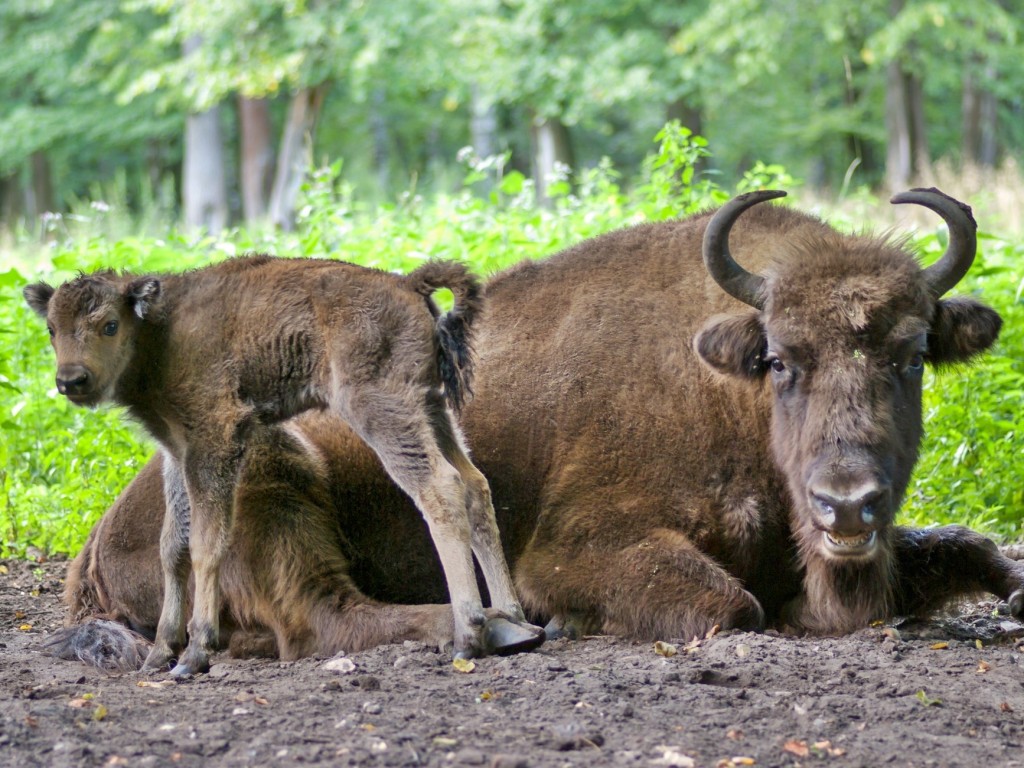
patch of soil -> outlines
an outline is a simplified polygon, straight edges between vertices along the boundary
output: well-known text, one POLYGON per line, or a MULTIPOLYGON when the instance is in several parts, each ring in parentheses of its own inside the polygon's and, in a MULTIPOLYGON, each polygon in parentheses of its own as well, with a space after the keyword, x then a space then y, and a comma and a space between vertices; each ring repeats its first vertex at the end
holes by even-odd
POLYGON ((290 766, 294 765, 617 766, 1005 766, 1024 765, 1024 669, 1021 624, 997 613, 995 603, 970 604, 955 618, 871 628, 843 638, 797 639, 766 633, 725 632, 695 642, 675 638, 676 655, 659 655, 653 646, 602 637, 550 643, 534 654, 477 660, 471 673, 456 671, 450 659, 418 643, 388 646, 334 660, 307 659, 296 662, 237 660, 218 654, 210 673, 179 684, 136 674, 112 674, 42 655, 39 643, 61 624, 60 590, 66 564, 6 561, 0 589, 0 766, 290 766))

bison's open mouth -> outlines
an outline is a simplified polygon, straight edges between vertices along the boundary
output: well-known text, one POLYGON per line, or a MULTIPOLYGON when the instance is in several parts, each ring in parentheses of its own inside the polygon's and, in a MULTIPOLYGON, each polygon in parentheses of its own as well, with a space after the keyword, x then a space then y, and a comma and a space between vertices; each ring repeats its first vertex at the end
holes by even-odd
POLYGON ((832 554, 842 556, 863 556, 871 553, 874 549, 877 538, 876 532, 873 531, 853 536, 844 536, 824 531, 823 538, 825 549, 832 554))

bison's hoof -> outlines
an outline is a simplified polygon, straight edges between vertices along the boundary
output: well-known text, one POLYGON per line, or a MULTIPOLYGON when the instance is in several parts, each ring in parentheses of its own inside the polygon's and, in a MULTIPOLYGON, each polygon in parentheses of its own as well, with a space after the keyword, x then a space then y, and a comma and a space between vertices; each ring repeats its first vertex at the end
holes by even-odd
POLYGON ((1024 618, 1024 589, 1018 589, 1011 594, 1007 601, 1010 615, 1011 615, 1017 618, 1024 618))
POLYGON ((595 618, 580 614, 569 614, 553 617, 544 628, 547 639, 552 641, 564 638, 570 640, 579 640, 586 635, 597 634, 602 630, 600 624, 595 618))
POLYGON ((517 623, 502 617, 495 617, 487 620, 483 629, 483 638, 486 654, 508 655, 533 650, 541 645, 545 640, 545 631, 541 628, 525 622, 517 623))

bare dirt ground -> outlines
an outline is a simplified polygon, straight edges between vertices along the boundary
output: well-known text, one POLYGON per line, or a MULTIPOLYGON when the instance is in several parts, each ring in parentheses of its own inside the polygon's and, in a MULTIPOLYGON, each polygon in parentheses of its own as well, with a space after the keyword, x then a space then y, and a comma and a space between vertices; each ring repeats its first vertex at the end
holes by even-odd
POLYGON ((796 639, 769 633, 723 633, 695 642, 669 637, 678 653, 660 656, 653 646, 600 637, 577 642, 559 641, 527 655, 477 660, 471 673, 457 671, 449 658, 419 644, 387 646, 341 659, 308 659, 290 663, 217 657, 210 673, 182 683, 134 674, 112 674, 42 655, 39 643, 62 623, 60 593, 65 564, 6 561, 0 577, 0 766, 283 766, 299 765, 564 766, 1003 766, 1024 765, 1024 626, 998 614, 994 603, 965 606, 957 618, 870 628, 841 639, 796 639))

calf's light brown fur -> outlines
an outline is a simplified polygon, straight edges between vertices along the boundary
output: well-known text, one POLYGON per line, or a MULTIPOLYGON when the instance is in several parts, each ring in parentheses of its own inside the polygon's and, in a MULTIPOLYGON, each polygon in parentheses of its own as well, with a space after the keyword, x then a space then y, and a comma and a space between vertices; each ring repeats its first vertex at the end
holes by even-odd
MULTIPOLYGON (((172 674, 182 675, 205 670, 218 635, 221 567, 232 536, 233 509, 250 490, 235 490, 249 445, 274 424, 309 409, 331 409, 374 451, 390 477, 409 495, 427 522, 447 578, 454 615, 455 654, 468 657, 486 651, 485 617, 474 573, 473 554, 477 555, 495 606, 520 624, 524 616, 502 555, 487 481, 467 457, 461 433, 444 401, 459 403, 469 384, 469 327, 480 306, 477 284, 461 265, 435 261, 404 277, 329 260, 288 260, 254 255, 179 275, 119 275, 109 272, 84 275, 55 289, 41 282, 24 290, 29 305, 46 320, 57 356, 57 388, 74 403, 90 406, 109 401, 126 406, 162 445, 165 508, 160 551, 163 570, 163 607, 146 668, 161 669, 185 646, 187 586, 190 570, 195 572, 195 592, 187 646, 172 674), (442 319, 428 296, 439 287, 450 287, 457 298, 454 310, 442 319)), ((499 645, 534 644, 538 635, 527 626, 505 630, 499 645)), ((303 569, 286 553, 290 581, 303 569)))

